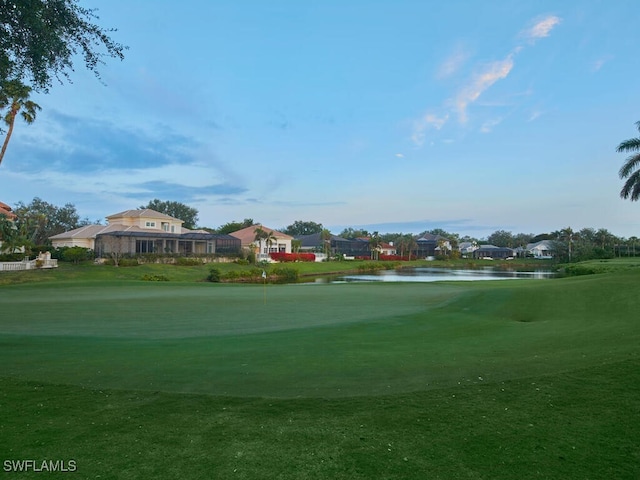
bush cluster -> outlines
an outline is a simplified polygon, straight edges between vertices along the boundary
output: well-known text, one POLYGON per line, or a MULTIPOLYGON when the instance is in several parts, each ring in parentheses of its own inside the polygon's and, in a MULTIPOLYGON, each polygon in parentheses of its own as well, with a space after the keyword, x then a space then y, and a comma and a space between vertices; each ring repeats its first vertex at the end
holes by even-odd
POLYGON ((175 264, 181 266, 198 266, 203 264, 203 263, 202 259, 198 258, 186 257, 177 257, 176 260, 175 264))
POLYGON ((314 262, 316 257, 314 253, 292 253, 274 252, 269 254, 272 259, 279 262, 294 262, 298 261, 303 262, 314 262))
POLYGON ((147 274, 143 275, 142 280, 147 281, 169 281, 169 279, 166 275, 160 274, 147 274))

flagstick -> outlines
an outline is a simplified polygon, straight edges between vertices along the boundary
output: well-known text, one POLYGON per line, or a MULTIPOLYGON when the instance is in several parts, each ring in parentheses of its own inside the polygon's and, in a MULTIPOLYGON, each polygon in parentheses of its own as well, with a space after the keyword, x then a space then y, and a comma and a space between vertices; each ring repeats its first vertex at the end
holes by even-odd
POLYGON ((266 304, 266 273, 263 269, 263 275, 262 273, 263 281, 263 304, 267 305, 266 304))

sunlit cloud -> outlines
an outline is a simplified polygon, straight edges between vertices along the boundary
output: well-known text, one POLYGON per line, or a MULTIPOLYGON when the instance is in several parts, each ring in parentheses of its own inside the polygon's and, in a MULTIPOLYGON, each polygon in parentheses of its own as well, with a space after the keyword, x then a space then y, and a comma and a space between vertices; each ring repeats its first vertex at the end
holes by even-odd
MULTIPOLYGON (((426 132, 430 129, 440 130, 448 121, 450 114, 456 114, 460 124, 466 124, 469 117, 468 110, 471 105, 477 102, 483 94, 497 82, 508 77, 515 65, 514 58, 525 48, 521 43, 512 47, 505 58, 488 63, 476 69, 475 73, 468 78, 451 98, 447 99, 444 103, 445 109, 449 112, 436 116, 429 112, 414 122, 411 138, 416 147, 422 147, 426 140, 426 132)), ((537 40, 549 36, 551 32, 561 21, 559 17, 550 15, 543 18, 535 20, 532 25, 521 32, 519 37, 525 39, 530 46, 537 40)), ((448 58, 440 67, 437 74, 438 78, 445 78, 459 72, 463 63, 467 61, 468 57, 463 50, 458 50, 448 58)), ((492 118, 482 124, 480 131, 487 134, 500 122, 492 118)), ((596 64, 597 69, 602 66, 596 64)))
POLYGON ((522 32, 520 36, 530 41, 530 42, 534 42, 538 39, 543 38, 548 36, 553 28, 559 24, 561 20, 558 16, 550 15, 540 20, 536 21, 532 27, 526 29, 522 32))
POLYGON ((503 60, 493 62, 484 67, 480 72, 475 75, 467 86, 460 90, 454 101, 460 123, 465 123, 467 120, 467 107, 478 99, 482 94, 486 90, 499 80, 506 78, 511 71, 514 65, 512 53, 508 57, 503 60))
POLYGON ((431 113, 427 113, 420 119, 415 122, 411 138, 416 146, 421 146, 424 144, 426 137, 426 131, 430 129, 440 130, 445 125, 448 120, 449 116, 448 114, 441 116, 436 115, 431 113))
POLYGON ((401 153, 397 153, 396 152, 395 157, 400 158, 404 158, 405 156, 401 153))
POLYGON ((498 125, 503 121, 502 117, 498 118, 493 118, 486 121, 482 124, 481 129, 480 128, 481 133, 490 133, 493 129, 494 127, 498 125))

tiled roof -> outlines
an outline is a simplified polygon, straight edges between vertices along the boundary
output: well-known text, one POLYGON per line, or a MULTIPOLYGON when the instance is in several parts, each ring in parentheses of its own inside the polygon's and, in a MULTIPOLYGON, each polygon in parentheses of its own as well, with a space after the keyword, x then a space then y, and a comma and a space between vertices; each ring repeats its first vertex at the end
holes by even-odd
POLYGON ((94 238, 99 234, 120 231, 132 231, 147 232, 150 230, 134 226, 125 226, 121 224, 111 224, 107 225, 89 225, 55 235, 49 238, 53 240, 59 240, 73 238, 94 238))
POLYGON ((0 215, 4 215, 9 219, 14 219, 18 217, 12 212, 12 210, 10 206, 2 202, 0 202, 0 215))
POLYGON ((160 218, 169 220, 183 221, 169 215, 150 209, 137 209, 135 210, 128 210, 108 216, 105 218, 109 219, 111 218, 126 217, 136 218, 145 217, 160 218))
POLYGON ((287 240, 293 239, 293 237, 286 234, 269 228, 258 224, 259 225, 253 225, 237 231, 229 233, 232 236, 240 239, 243 245, 248 245, 255 241, 255 231, 259 228, 271 234, 278 239, 287 240))

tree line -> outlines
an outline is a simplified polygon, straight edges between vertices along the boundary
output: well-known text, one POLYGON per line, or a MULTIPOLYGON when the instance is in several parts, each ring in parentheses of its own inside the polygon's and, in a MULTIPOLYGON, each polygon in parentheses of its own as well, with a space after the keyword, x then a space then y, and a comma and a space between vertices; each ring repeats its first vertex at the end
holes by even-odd
MULTIPOLYGON (((514 233, 504 230, 498 230, 483 238, 464 236, 438 228, 424 231, 418 234, 397 232, 381 233, 360 228, 347 227, 336 235, 346 239, 367 238, 373 250, 385 243, 393 243, 399 255, 406 256, 416 249, 416 241, 426 234, 434 235, 449 242, 454 251, 465 241, 478 246, 485 244, 516 249, 543 240, 552 241, 555 256, 561 260, 571 262, 597 258, 640 255, 640 238, 634 236, 627 238, 618 236, 604 228, 583 228, 576 231, 569 227, 555 231, 540 234, 526 233, 514 233)), ((100 220, 91 221, 88 217, 81 217, 73 203, 57 206, 36 197, 30 203, 18 202, 13 210, 17 217, 13 221, 0 214, 0 236, 4 252, 24 248, 26 253, 48 249, 51 244, 49 238, 54 235, 92 224, 101 224, 100 220)), ((260 226, 252 218, 246 218, 241 221, 231 221, 214 228, 197 226, 199 210, 180 202, 155 199, 138 208, 148 208, 184 220, 184 228, 205 230, 212 233, 227 234, 251 226, 260 226)), ((329 241, 332 234, 320 222, 297 220, 291 224, 277 230, 294 237, 319 233, 325 242, 329 241)))

